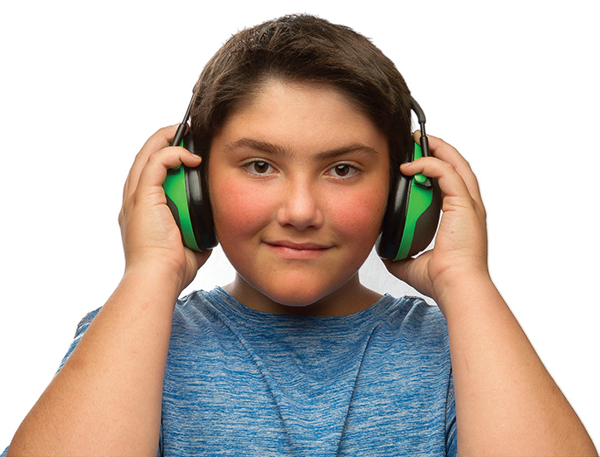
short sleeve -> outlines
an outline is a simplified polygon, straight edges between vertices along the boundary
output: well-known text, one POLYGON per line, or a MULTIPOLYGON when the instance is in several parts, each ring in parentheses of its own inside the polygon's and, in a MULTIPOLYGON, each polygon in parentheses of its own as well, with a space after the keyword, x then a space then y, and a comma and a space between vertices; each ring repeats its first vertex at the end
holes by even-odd
POLYGON ((446 410, 446 455, 449 457, 455 457, 458 455, 457 450, 457 441, 456 418, 456 412, 453 379, 452 374, 450 378, 447 397, 446 410))
POLYGON ((101 308, 99 308, 87 314, 79 323, 76 330, 75 336, 72 342, 57 371, 58 372, 60 371, 72 353, 89 327, 91 323, 98 313, 101 308))

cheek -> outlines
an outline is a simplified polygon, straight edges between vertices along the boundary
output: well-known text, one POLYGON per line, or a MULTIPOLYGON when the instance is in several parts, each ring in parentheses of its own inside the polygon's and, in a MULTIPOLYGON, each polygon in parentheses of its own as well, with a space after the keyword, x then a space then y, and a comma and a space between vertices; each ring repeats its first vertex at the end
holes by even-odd
MULTIPOLYGON (((239 252, 242 240, 249 240, 258 236, 260 231, 271 224, 276 224, 278 204, 277 197, 282 192, 274 187, 267 188, 240 180, 239 176, 221 173, 213 174, 210 183, 210 194, 217 236, 224 248, 230 247, 239 252)), ((356 188, 349 187, 335 192, 331 188, 322 190, 318 197, 321 202, 316 204, 324 211, 325 226, 320 229, 332 234, 336 233, 345 246, 353 245, 357 253, 370 251, 379 234, 387 202, 387 186, 381 184, 381 180, 374 180, 356 188)))
POLYGON ((363 249, 370 250, 380 231, 388 196, 386 190, 381 188, 381 186, 377 186, 368 191, 354 192, 347 195, 342 202, 338 201, 335 210, 330 212, 330 217, 335 218, 337 230, 346 238, 351 240, 363 249))
POLYGON ((262 192, 258 192, 251 186, 244 186, 238 179, 223 177, 212 182, 210 188, 211 200, 217 236, 222 243, 229 239, 235 240, 242 236, 247 236, 253 233, 268 220, 270 215, 269 204, 262 192))

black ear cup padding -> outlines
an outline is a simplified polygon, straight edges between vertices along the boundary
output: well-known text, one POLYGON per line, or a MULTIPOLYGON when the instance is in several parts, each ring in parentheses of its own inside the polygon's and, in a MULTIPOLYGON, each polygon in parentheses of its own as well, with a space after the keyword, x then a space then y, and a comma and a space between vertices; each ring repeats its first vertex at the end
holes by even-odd
POLYGON ((194 168, 187 168, 185 173, 189 212, 195 239, 198 246, 201 250, 211 249, 218 244, 214 228, 214 224, 210 202, 207 187, 202 179, 202 166, 194 168))
POLYGON ((386 259, 394 259, 399 251, 407 215, 410 184, 410 179, 400 174, 399 179, 390 193, 386 210, 382 224, 382 231, 377 242, 377 252, 380 257, 386 259))
POLYGON ((442 200, 439 185, 436 179, 432 179, 433 190, 432 201, 429 207, 425 210, 416 223, 414 236, 408 256, 412 256, 426 249, 433 239, 437 229, 440 217, 442 200))
MULTIPOLYGON (((214 228, 214 224, 207 185, 202 177, 203 171, 203 163, 199 167, 193 168, 185 167, 185 175, 188 209, 195 240, 200 250, 204 250, 211 249, 218 244, 214 228)), ((192 135, 189 129, 182 139, 182 146, 190 152, 195 153, 192 135)))

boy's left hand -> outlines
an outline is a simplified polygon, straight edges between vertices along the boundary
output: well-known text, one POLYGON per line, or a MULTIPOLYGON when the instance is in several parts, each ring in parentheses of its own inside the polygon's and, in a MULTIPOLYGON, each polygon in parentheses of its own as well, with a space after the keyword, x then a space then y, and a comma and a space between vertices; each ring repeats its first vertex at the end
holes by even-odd
MULTIPOLYGON (((414 258, 396 262, 385 260, 385 265, 392 274, 410 285, 422 293, 433 298, 439 305, 443 300, 443 294, 475 278, 489 277, 487 266, 487 246, 486 215, 477 180, 468 163, 455 148, 438 138, 428 135, 430 150, 433 156, 419 159, 413 162, 401 165, 401 170, 404 175, 411 176, 418 173, 437 179, 442 193, 442 216, 436 237, 434 248, 414 258)), ((421 132, 415 132, 415 140, 419 140, 421 132)))

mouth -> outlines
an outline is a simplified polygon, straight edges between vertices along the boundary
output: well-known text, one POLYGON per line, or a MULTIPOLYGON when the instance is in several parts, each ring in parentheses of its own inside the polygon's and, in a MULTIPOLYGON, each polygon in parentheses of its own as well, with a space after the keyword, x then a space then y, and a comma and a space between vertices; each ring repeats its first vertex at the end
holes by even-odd
POLYGON ((281 257, 289 259, 312 259, 317 258, 324 254, 332 248, 332 246, 319 243, 309 242, 298 243, 286 240, 277 240, 275 241, 269 241, 265 242, 267 247, 281 257))

